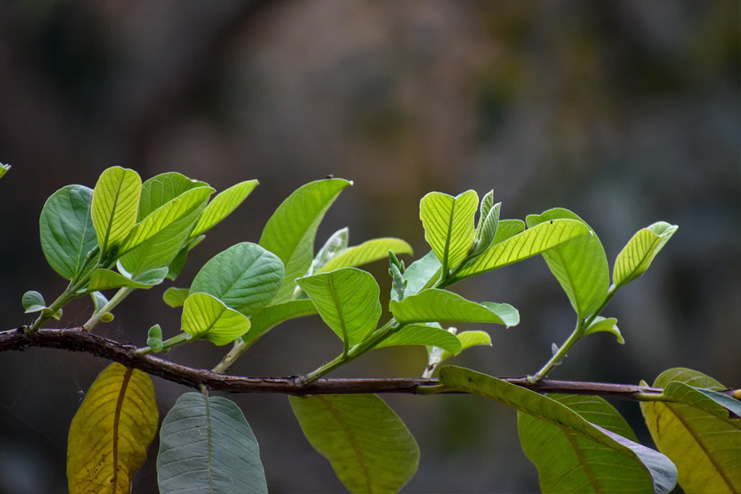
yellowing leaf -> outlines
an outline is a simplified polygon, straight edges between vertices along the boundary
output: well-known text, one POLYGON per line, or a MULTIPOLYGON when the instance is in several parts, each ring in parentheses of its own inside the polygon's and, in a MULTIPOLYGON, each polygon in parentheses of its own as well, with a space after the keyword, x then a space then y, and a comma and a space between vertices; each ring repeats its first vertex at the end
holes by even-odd
POLYGON ((145 461, 147 448, 154 438, 157 430, 159 412, 156 404, 154 390, 150 377, 142 371, 127 368, 120 364, 112 363, 96 378, 71 423, 68 442, 67 469, 68 485, 70 494, 117 494, 129 493, 133 474, 145 461))

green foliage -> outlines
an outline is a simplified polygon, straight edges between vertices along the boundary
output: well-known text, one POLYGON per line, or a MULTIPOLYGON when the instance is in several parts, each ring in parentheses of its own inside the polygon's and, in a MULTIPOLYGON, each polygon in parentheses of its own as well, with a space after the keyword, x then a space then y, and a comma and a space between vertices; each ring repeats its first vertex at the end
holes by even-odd
POLYGON ((453 334, 445 330, 436 327, 419 324, 413 324, 411 325, 406 325, 376 346, 375 348, 403 345, 428 345, 440 348, 448 352, 453 355, 456 355, 462 351, 462 345, 459 339, 453 334))
POLYGON ((136 171, 116 166, 109 168, 102 173, 95 187, 92 203, 92 219, 100 248, 104 258, 114 252, 133 229, 137 221, 138 207, 142 186, 141 178, 136 171))
POLYGON ((197 292, 189 295, 184 302, 182 320, 182 330, 193 338, 200 339, 206 339, 217 345, 224 345, 232 342, 250 329, 250 321, 245 315, 228 307, 220 300, 206 293, 197 292))
POLYGON ((656 256, 678 229, 678 227, 662 221, 653 224, 637 232, 631 239, 617 257, 613 273, 613 282, 615 286, 622 286, 637 278, 646 271, 656 256))
POLYGON ((420 218, 424 226, 426 240, 440 261, 444 272, 456 269, 468 256, 474 242, 474 217, 478 203, 478 196, 475 191, 469 190, 455 197, 437 192, 432 192, 423 197, 420 203, 420 218))

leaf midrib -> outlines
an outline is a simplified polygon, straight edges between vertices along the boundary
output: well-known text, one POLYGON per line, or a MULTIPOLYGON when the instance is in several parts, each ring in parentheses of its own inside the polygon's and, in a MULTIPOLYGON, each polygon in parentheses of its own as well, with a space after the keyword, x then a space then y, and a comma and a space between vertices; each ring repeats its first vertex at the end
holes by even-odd
POLYGON ((133 373, 133 369, 127 367, 124 374, 120 392, 118 396, 113 418, 114 421, 113 426, 112 451, 113 471, 112 485, 114 494, 118 489, 117 485, 118 480, 119 464, 118 458, 119 436, 119 427, 124 399, 131 377, 133 373))

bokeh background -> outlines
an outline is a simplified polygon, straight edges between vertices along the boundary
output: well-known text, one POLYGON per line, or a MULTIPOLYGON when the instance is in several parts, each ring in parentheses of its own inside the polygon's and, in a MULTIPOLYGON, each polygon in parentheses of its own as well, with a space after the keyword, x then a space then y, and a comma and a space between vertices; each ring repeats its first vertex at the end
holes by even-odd
MULTIPOLYGON (((665 368, 684 365, 707 373, 732 387, 741 386, 741 172, 739 146, 741 134, 739 7, 738 1, 458 1, 268 0, 175 1, 7 0, 0 2, 0 161, 14 166, 0 184, 0 310, 3 329, 29 322, 20 305, 21 293, 36 288, 52 300, 65 284, 45 263, 38 241, 38 218, 45 198, 67 183, 94 184, 101 170, 116 163, 136 169, 144 178, 174 170, 223 188, 254 177, 262 183, 243 205, 195 250, 178 285, 186 284, 207 259, 237 241, 256 241, 270 213, 295 187, 330 174, 356 181, 328 214, 317 239, 320 244, 336 229, 349 225, 353 245, 377 236, 398 236, 412 243, 419 257, 426 252, 417 204, 430 189, 456 194, 473 187, 481 195, 493 188, 504 217, 519 218, 559 205, 576 211, 597 230, 611 261, 637 229, 662 219, 681 227, 646 275, 619 293, 604 314, 617 317, 627 343, 620 347, 609 334, 594 335, 578 345, 552 377, 632 383, 651 381, 665 368)), ((0 355, 0 493, 65 493, 66 430, 90 383, 107 362, 86 355, 39 349, 0 355)), ((392 396, 387 399, 418 438, 422 452, 419 470, 404 492, 536 492, 537 472, 520 451, 513 411, 479 398, 392 396)), ((471 299, 512 303, 522 311, 518 328, 489 327, 494 347, 471 349, 454 362, 500 376, 533 374, 549 357, 551 342, 563 342, 574 324, 570 306, 542 260, 535 259, 463 283, 455 289, 471 299)), ((235 396, 259 439, 271 492, 343 492, 328 463, 310 448, 291 413, 285 396, 235 396)), ((233 369, 244 376, 277 376, 305 373, 340 352, 340 342, 315 317, 281 326, 263 338, 233 369)), ((148 327, 158 321, 170 336, 178 330, 179 313, 161 303, 162 286, 133 295, 98 333, 143 345, 148 327)), ((339 376, 418 376, 426 363, 422 348, 380 350, 335 373, 339 376)), ((177 362, 210 369, 224 352, 202 341, 171 352, 177 362)), ((135 479, 134 493, 156 493, 155 449, 135 479)), ((162 415, 186 388, 155 378, 162 415)), ((82 300, 65 309, 65 326, 83 323, 92 305, 82 300)), ((635 403, 617 403, 642 438, 650 441, 635 403)), ((384 262, 368 268, 389 288, 384 262)))

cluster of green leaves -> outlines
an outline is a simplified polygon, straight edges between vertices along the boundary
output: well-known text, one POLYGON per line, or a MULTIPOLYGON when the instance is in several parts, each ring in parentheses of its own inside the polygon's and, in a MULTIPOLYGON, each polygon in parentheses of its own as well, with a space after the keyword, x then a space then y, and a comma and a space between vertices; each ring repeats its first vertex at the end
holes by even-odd
MULTIPOLYGON (((661 221, 637 232, 615 260, 611 284, 607 258, 597 235, 582 219, 566 209, 555 209, 520 220, 500 219, 501 203, 495 204, 491 190, 481 200, 473 190, 454 196, 432 191, 420 201, 420 216, 430 252, 407 266, 396 257, 413 250, 401 239, 381 238, 350 247, 348 229, 338 230, 315 254, 314 243, 318 227, 328 209, 351 181, 330 178, 305 184, 288 197, 268 220, 258 244, 243 242, 228 248, 205 263, 187 288, 169 287, 162 298, 170 307, 183 307, 179 334, 165 340, 160 325, 153 325, 141 354, 166 351, 175 345, 201 339, 232 347, 213 371, 224 372, 260 337, 285 320, 317 314, 342 342, 342 352, 333 360, 302 377, 309 383, 372 350, 395 345, 425 345, 429 357, 423 376, 432 376, 444 361, 475 345, 491 345, 490 333, 481 330, 458 332, 450 323, 492 323, 508 327, 519 324, 519 311, 506 303, 470 301, 448 289, 458 282, 541 254, 577 313, 576 328, 531 381, 543 379, 576 343, 589 334, 608 330, 624 342, 615 320, 599 314, 617 290, 642 274, 678 227, 661 221), (359 266, 389 257, 391 318, 383 323, 379 282, 359 266)), ((722 385, 694 371, 669 370, 656 381, 665 394, 641 406, 660 452, 642 446, 618 412, 602 399, 594 396, 541 395, 470 370, 442 366, 438 391, 455 390, 484 396, 516 409, 523 450, 537 467, 544 492, 670 492, 678 480, 689 493, 711 481, 730 492, 740 491, 741 473, 737 458, 741 443, 738 401, 720 392, 722 385)), ((41 214, 41 244, 50 266, 71 282, 63 294, 48 306, 37 291, 22 296, 27 312, 40 312, 30 331, 61 315, 62 306, 75 297, 91 294, 95 309, 85 328, 113 319, 111 311, 134 289, 146 289, 179 275, 189 251, 204 239, 204 233, 231 213, 258 184, 254 180, 237 184, 208 201, 214 190, 207 184, 170 172, 142 182, 134 170, 114 167, 104 171, 93 190, 80 185, 67 186, 50 197, 41 214), (110 300, 101 292, 116 289, 110 300)), ((206 390, 183 394, 162 422, 157 468, 160 492, 267 492, 267 485, 257 442, 241 410, 227 398, 210 397, 206 390)), ((398 416, 376 394, 291 397, 290 404, 311 445, 326 457, 345 486, 353 492, 397 492, 413 477, 419 461, 419 446, 398 416)), ((112 363, 95 381, 71 424, 68 455, 68 475, 70 492, 129 492, 132 477, 154 439, 159 415, 151 382, 147 374, 112 363)))

